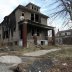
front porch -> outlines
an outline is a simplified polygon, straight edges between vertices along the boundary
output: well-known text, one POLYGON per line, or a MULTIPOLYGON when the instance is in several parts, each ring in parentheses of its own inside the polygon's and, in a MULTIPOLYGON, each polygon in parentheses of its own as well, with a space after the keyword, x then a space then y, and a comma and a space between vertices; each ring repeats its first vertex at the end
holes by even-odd
POLYGON ((19 24, 19 28, 21 24, 22 26, 21 31, 21 35, 20 36, 22 40, 23 47, 27 47, 29 41, 33 43, 34 43, 34 37, 33 39, 34 35, 36 35, 37 43, 38 44, 45 45, 43 44, 48 45, 48 31, 51 30, 52 30, 52 43, 54 46, 55 42, 55 38, 54 31, 54 27, 48 26, 34 22, 33 22, 29 20, 23 20, 25 21, 20 21, 19 24))

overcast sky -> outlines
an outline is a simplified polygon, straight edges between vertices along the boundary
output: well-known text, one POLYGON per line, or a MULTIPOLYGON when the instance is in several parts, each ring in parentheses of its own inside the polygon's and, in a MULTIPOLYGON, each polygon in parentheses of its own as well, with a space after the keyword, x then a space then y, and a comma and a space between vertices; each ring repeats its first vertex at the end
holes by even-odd
MULTIPOLYGON (((19 4, 24 5, 24 6, 30 2, 31 2, 41 7, 41 11, 40 9, 41 13, 43 13, 48 16, 53 12, 50 10, 56 6, 54 4, 51 8, 50 5, 54 0, 44 0, 46 1, 42 0, 1 0, 0 3, 0 21, 1 23, 4 17, 5 16, 10 14, 19 4)), ((60 28, 58 29, 63 30, 61 29, 62 23, 61 19, 56 19, 52 24, 51 21, 49 18, 48 24, 57 28, 56 29, 60 28)), ((63 29, 67 29, 65 28, 67 27, 63 28, 63 29)))

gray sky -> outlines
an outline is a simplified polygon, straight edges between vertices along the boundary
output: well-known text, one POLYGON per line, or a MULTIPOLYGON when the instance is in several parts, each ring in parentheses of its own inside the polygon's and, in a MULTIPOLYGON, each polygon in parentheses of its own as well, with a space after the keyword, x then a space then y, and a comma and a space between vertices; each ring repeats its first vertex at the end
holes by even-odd
MULTIPOLYGON (((41 13, 42 13, 48 16, 50 16, 50 15, 53 11, 51 10, 57 6, 55 5, 49 5, 55 1, 56 0, 44 0, 46 1, 42 0, 1 0, 0 3, 0 21, 1 23, 4 17, 5 16, 10 14, 19 4, 24 5, 24 6, 30 2, 31 2, 41 7, 41 11, 40 9, 41 13)), ((57 18, 52 22, 50 18, 48 20, 48 25, 56 27, 56 32, 59 27, 60 30, 67 29, 67 27, 62 28, 62 19, 58 18, 57 18)))

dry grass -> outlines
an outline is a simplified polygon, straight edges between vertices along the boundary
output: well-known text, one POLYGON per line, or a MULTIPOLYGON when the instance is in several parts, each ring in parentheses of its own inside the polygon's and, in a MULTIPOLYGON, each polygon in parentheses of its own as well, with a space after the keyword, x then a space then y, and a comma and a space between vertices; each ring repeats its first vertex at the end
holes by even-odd
POLYGON ((64 58, 72 58, 72 48, 65 48, 67 49, 63 48, 61 50, 49 53, 45 55, 41 56, 42 57, 49 58, 47 57, 59 59, 64 58))

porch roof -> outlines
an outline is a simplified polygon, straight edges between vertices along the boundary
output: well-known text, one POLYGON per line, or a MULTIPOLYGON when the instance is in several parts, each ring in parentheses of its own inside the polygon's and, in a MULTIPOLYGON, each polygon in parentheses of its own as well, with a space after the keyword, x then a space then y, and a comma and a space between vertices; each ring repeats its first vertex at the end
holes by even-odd
POLYGON ((21 24, 25 21, 27 21, 28 25, 30 25, 42 28, 49 30, 53 30, 54 28, 55 27, 45 25, 38 22, 36 22, 29 20, 24 20, 17 23, 21 24))
POLYGON ((39 27, 50 30, 54 29, 54 27, 49 26, 41 24, 37 22, 34 22, 30 20, 28 20, 28 24, 38 27, 39 27))

